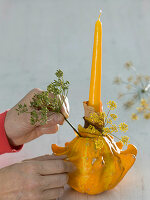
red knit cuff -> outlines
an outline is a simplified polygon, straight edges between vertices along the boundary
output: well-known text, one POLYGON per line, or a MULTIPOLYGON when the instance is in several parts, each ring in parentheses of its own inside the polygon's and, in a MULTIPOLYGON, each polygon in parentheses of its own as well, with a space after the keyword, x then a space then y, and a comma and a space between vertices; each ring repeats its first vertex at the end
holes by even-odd
POLYGON ((7 109, 6 111, 0 114, 0 154, 15 152, 17 152, 21 150, 23 146, 23 145, 18 146, 14 146, 10 145, 8 140, 4 126, 5 118, 8 111, 7 109))

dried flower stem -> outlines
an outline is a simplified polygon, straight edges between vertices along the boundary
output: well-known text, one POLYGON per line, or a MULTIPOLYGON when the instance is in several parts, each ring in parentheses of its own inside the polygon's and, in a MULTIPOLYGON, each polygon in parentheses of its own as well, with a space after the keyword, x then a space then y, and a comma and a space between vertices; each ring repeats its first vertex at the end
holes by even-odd
POLYGON ((63 115, 65 120, 76 133, 81 137, 82 137, 80 134, 74 127, 66 118, 63 114, 61 115, 63 115))

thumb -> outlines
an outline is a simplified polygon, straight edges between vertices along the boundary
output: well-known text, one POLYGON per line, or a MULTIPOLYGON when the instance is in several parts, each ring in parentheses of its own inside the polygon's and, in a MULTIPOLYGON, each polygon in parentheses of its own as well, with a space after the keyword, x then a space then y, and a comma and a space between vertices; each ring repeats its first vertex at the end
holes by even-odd
POLYGON ((63 102, 61 109, 61 111, 64 116, 64 117, 68 118, 69 117, 69 113, 70 111, 68 98, 66 96, 62 96, 60 97, 63 102))

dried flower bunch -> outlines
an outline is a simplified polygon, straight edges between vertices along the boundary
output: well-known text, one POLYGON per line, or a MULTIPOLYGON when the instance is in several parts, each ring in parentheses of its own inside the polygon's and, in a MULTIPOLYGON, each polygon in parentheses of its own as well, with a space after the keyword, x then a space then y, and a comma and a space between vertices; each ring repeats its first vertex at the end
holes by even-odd
POLYGON ((31 116, 30 121, 32 125, 36 124, 37 122, 41 124, 42 125, 46 123, 47 121, 48 116, 49 116, 55 113, 61 113, 61 109, 63 102, 64 101, 62 97, 66 97, 68 93, 69 83, 69 81, 64 81, 63 74, 63 73, 60 69, 58 70, 57 70, 55 74, 57 78, 57 80, 55 80, 52 82, 47 86, 47 90, 42 92, 39 94, 35 94, 30 103, 30 104, 29 108, 25 103, 24 105, 20 104, 18 104, 18 108, 16 109, 18 113, 18 115, 22 113, 30 113, 31 116))
POLYGON ((91 137, 93 137, 94 134, 95 136, 95 143, 96 149, 101 149, 103 146, 104 145, 102 141, 101 136, 104 136, 111 135, 115 137, 125 145, 127 145, 129 141, 129 137, 125 136, 123 136, 120 138, 113 134, 120 132, 118 131, 125 132, 128 130, 128 125, 123 122, 118 125, 114 124, 114 120, 115 122, 118 117, 116 114, 110 112, 113 110, 117 108, 117 104, 113 101, 109 101, 107 104, 108 110, 107 114, 104 112, 98 113, 100 112, 92 112, 89 117, 84 117, 85 123, 84 129, 79 123, 78 129, 80 134, 82 132, 91 134, 92 135, 91 137))
POLYGON ((133 120, 137 120, 139 117, 139 115, 143 115, 144 119, 150 119, 150 76, 138 74, 132 62, 128 62, 124 65, 127 70, 132 70, 132 71, 134 74, 128 77, 126 81, 125 81, 120 77, 115 77, 114 82, 114 84, 118 85, 122 85, 121 84, 126 86, 126 92, 122 93, 119 93, 118 98, 123 98, 127 97, 128 99, 124 104, 125 109, 129 109, 135 105, 136 106, 136 110, 133 114, 132 112, 131 119, 133 120))

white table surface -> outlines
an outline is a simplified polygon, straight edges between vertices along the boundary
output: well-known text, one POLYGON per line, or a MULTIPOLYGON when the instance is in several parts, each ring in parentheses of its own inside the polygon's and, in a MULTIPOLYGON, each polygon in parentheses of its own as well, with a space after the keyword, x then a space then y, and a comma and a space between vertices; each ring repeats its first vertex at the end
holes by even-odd
MULTIPOLYGON (((128 75, 127 71, 123 69, 123 65, 127 60, 132 60, 139 71, 146 74, 150 73, 150 0, 125 0, 106 0, 75 0, 12 0, 0 0, 0 112, 12 107, 31 89, 37 87, 45 89, 49 82, 53 80, 56 69, 61 68, 64 72, 65 76, 71 83, 69 96, 71 112, 69 120, 77 127, 79 123, 83 124, 83 109, 82 102, 88 99, 93 44, 94 26, 99 14, 99 9, 103 10, 102 20, 103 26, 103 54, 102 87, 102 100, 105 108, 107 100, 116 100, 119 89, 112 84, 114 76, 119 74, 124 77, 128 75)), ((149 200, 150 192, 150 147, 149 142, 150 140, 149 121, 142 120, 132 123, 129 117, 131 111, 123 111, 122 102, 118 102, 120 108, 118 112, 122 121, 126 121, 129 126, 129 130, 128 134, 131 142, 137 146, 138 150, 137 160, 132 168, 128 173, 120 184, 114 189, 99 195, 93 196, 79 193, 71 189, 67 189, 64 196, 60 200, 81 200, 98 200, 149 200)), ((25 145, 21 152, 14 154, 5 154, 0 156, 0 168, 25 159, 51 153, 51 144, 56 143, 63 146, 65 142, 74 139, 74 132, 66 124, 60 128, 59 133, 52 135, 46 135, 25 145)))

